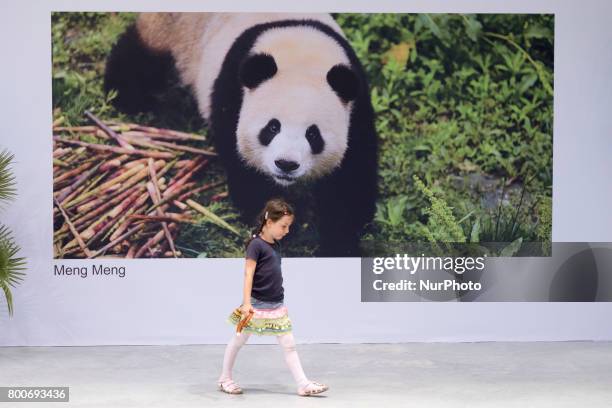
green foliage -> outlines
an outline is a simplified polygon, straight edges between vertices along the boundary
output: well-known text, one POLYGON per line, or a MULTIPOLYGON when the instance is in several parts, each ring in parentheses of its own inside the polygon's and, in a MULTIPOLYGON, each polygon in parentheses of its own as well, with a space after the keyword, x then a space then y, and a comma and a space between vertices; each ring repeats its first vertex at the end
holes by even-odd
POLYGON ((16 194, 15 183, 15 179, 9 168, 14 158, 12 154, 5 150, 0 153, 0 204, 10 201, 14 199, 16 194))
POLYGON ((412 204, 408 202, 408 196, 393 196, 384 201, 380 199, 376 205, 377 209, 374 218, 374 222, 375 226, 370 236, 366 235, 364 240, 371 240, 379 238, 383 233, 386 238, 384 240, 399 242, 405 241, 407 237, 416 236, 419 234, 415 223, 409 223, 409 214, 413 209, 412 204))
MULTIPOLYGON (((25 269, 25 258, 16 256, 21 249, 15 242, 9 229, 4 225, 0 224, 0 288, 4 294, 7 304, 9 316, 13 316, 13 303, 11 287, 14 287, 24 279, 25 274, 21 271, 25 269)), ((3 151, 0 155, 0 202, 5 203, 15 198, 15 186, 14 177, 11 171, 10 167, 13 161, 13 155, 7 151, 3 151)))
MULTIPOLYGON (((498 214, 490 214, 479 203, 480 197, 477 191, 457 190, 451 182, 451 176, 479 173, 525 185, 527 173, 536 175, 531 182, 532 197, 548 195, 552 184, 552 140, 553 100, 552 96, 554 16, 498 14, 476 15, 446 14, 339 14, 336 18, 363 64, 371 86, 371 98, 376 114, 376 126, 381 142, 379 174, 381 178, 381 203, 376 221, 380 239, 395 240, 400 233, 396 224, 390 229, 383 208, 401 198, 405 210, 404 235, 411 240, 430 239, 435 230, 417 232, 409 226, 428 217, 426 196, 409 185, 413 175, 417 175, 433 190, 452 200, 458 217, 470 215, 465 234, 471 241, 529 233, 527 229, 514 227, 514 233, 501 234, 499 225, 507 226, 504 220, 508 218, 512 229, 512 214, 505 208, 498 214)), ((541 219, 534 213, 535 223, 541 219)), ((438 236, 451 233, 439 231, 438 236)))
POLYGON ((425 213, 429 215, 427 225, 423 225, 424 235, 432 242, 455 242, 460 243, 467 242, 463 230, 453 215, 452 210, 444 200, 435 196, 433 192, 428 188, 425 185, 417 176, 413 176, 416 188, 427 197, 430 203, 429 207, 425 209, 425 213))
POLYGON ((534 202, 529 210, 524 205, 527 190, 526 185, 522 186, 520 197, 512 196, 502 188, 498 204, 494 211, 487 210, 476 216, 472 216, 476 212, 474 208, 458 222, 454 217, 453 210, 444 199, 436 196, 418 177, 414 176, 415 185, 418 191, 426 196, 431 205, 423 211, 428 215, 426 224, 421 225, 422 236, 426 238, 442 256, 438 244, 445 243, 446 253, 464 250, 475 250, 480 254, 507 257, 516 255, 522 248, 523 242, 542 240, 542 249, 528 248, 534 254, 546 254, 550 246, 550 200, 547 196, 543 198, 543 203, 534 202), (487 243, 487 246, 476 245, 456 246, 447 245, 450 243, 487 243), (539 217, 534 220, 530 219, 530 214, 538 213, 539 217), (505 206, 503 202, 505 196, 509 196, 509 203, 505 206), (503 247, 489 244, 508 243, 503 247), (474 219, 470 224, 469 219, 474 219), (535 212, 534 207, 539 208, 535 212), (548 227, 539 227, 543 225, 548 227))
POLYGON ((8 309, 8 313, 12 316, 14 311, 12 299, 11 287, 14 287, 24 279, 25 275, 21 270, 25 270, 25 258, 16 256, 21 249, 15 242, 9 229, 5 225, 0 225, 0 287, 4 293, 8 309))
POLYGON ((537 210, 540 221, 537 226, 536 231, 538 240, 542 242, 542 249, 545 254, 550 255, 552 236, 552 197, 544 196, 537 208, 537 210))
POLYGON ((115 116, 119 113, 114 111, 109 104, 110 100, 103 92, 103 75, 106 58, 117 38, 134 19, 134 14, 100 13, 71 13, 53 12, 52 17, 52 61, 53 65, 52 82, 52 92, 54 109, 60 106, 66 125, 76 125, 84 122, 83 115, 84 110, 90 110, 101 116, 111 115, 115 116))
POLYGON ((537 200, 532 203, 529 209, 525 204, 525 199, 527 192, 527 184, 524 184, 521 190, 520 197, 510 197, 508 205, 503 205, 506 194, 505 185, 504 181, 502 181, 501 195, 497 207, 494 211, 486 211, 482 217, 482 230, 480 234, 480 241, 487 242, 514 242, 520 238, 526 241, 537 241, 535 229, 543 220, 536 218, 534 207, 538 204, 537 200))

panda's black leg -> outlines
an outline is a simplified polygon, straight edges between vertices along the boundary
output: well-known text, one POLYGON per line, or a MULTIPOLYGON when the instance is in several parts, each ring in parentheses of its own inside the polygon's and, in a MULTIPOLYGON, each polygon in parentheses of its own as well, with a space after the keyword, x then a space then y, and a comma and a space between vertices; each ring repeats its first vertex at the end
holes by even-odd
POLYGON ((337 190, 335 193, 326 189, 319 190, 316 201, 317 209, 315 218, 318 232, 319 232, 319 245, 315 255, 321 257, 353 257, 360 256, 359 245, 359 233, 362 226, 351 210, 350 204, 356 205, 350 202, 341 191, 339 195, 337 190))
POLYGON ((360 257, 359 242, 359 231, 354 228, 355 226, 350 223, 349 220, 341 219, 328 213, 324 213, 318 216, 317 227, 319 231, 319 245, 315 255, 319 257, 360 257))
POLYGON ((316 190, 316 210, 317 228, 319 232, 319 246, 315 255, 331 257, 358 257, 362 255, 359 247, 362 230, 366 223, 370 221, 374 215, 376 198, 375 183, 375 178, 366 176, 354 177, 350 167, 347 166, 326 180, 320 183, 316 190))
POLYGON ((109 55, 106 65, 104 83, 105 92, 109 93, 113 89, 117 91, 117 96, 112 102, 117 108, 127 113, 133 113, 150 110, 156 105, 155 95, 168 86, 169 82, 175 77, 174 60, 171 54, 154 52, 145 46, 136 30, 136 26, 132 25, 122 34, 109 55))

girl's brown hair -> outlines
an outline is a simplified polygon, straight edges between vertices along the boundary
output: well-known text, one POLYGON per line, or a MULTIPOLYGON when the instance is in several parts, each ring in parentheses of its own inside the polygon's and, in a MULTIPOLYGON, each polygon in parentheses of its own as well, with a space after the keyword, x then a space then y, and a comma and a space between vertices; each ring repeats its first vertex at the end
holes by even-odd
POLYGON ((245 248, 248 247, 249 243, 261 232, 267 221, 269 219, 275 222, 277 221, 285 215, 289 215, 294 216, 294 211, 291 205, 282 199, 280 198, 273 198, 266 202, 266 204, 257 217, 258 226, 253 231, 250 237, 245 243, 245 248))

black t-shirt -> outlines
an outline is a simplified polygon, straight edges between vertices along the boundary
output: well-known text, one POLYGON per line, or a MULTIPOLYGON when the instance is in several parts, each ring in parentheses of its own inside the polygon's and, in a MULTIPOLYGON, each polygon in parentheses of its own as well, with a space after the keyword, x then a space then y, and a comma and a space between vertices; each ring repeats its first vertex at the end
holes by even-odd
POLYGON ((246 257, 257 261, 256 268, 254 274, 252 290, 251 295, 255 298, 263 301, 276 302, 280 302, 284 300, 284 296, 283 279, 281 269, 280 245, 277 240, 273 245, 258 236, 251 240, 246 251, 246 257))

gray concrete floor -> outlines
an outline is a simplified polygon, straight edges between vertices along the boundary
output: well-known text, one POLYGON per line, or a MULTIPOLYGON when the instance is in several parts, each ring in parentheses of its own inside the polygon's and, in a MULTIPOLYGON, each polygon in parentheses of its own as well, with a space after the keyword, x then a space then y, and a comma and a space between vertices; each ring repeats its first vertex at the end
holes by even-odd
MULTIPOLYGON (((331 388, 327 393, 312 397, 297 397, 289 370, 285 365, 279 345, 247 344, 238 355, 234 377, 244 388, 244 395, 228 395, 216 390, 215 381, 219 375, 224 345, 60 347, 0 347, 0 386, 70 386, 70 403, 18 403, 15 407, 167 407, 219 407, 232 406, 265 407, 450 407, 612 407, 612 342, 580 342, 486 343, 331 344, 297 345, 307 375, 314 380, 327 383, 331 388)), ((9 404, 0 402, 0 408, 9 404)))

